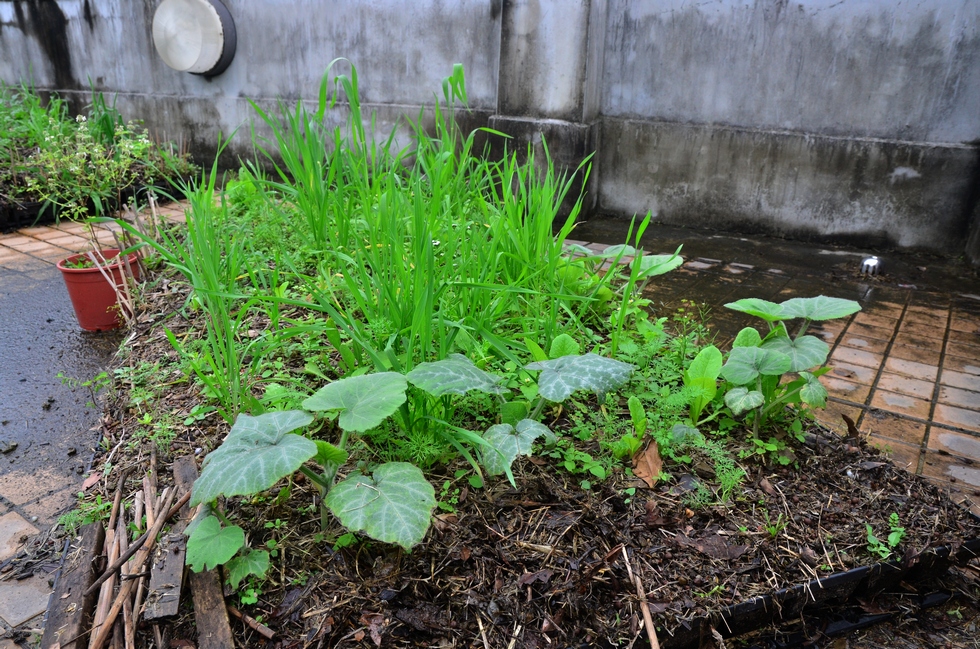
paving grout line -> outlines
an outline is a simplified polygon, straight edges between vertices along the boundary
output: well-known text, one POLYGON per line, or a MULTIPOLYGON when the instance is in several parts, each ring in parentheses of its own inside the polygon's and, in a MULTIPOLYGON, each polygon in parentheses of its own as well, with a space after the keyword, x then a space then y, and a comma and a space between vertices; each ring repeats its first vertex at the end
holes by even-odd
POLYGON ((950 335, 952 320, 952 305, 946 310, 946 324, 944 332, 943 343, 941 347, 932 399, 931 400, 929 414, 929 422, 926 426, 916 473, 921 474, 925 464, 925 458, 931 433, 932 426, 936 408, 942 388, 941 382, 947 346, 950 335))
POLYGON ((907 292, 905 298, 901 313, 894 326, 894 329, 882 357, 882 361, 878 368, 870 388, 869 393, 865 400, 865 406, 861 411, 855 424, 859 430, 863 423, 865 415, 871 407, 871 404, 890 354, 893 347, 902 322, 908 310, 909 304, 911 300, 911 292, 907 292))

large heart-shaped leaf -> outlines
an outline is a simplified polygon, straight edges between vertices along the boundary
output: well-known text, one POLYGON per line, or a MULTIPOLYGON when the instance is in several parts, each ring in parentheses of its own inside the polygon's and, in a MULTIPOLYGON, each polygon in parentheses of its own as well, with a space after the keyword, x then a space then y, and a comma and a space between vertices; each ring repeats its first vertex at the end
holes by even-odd
POLYGON ((405 376, 414 385, 434 396, 449 394, 463 395, 472 389, 497 395, 507 390, 499 385, 500 378, 480 369, 466 357, 460 354, 451 354, 447 358, 433 362, 422 362, 405 376))
POLYGON ((278 411, 257 416, 239 415, 225 442, 206 457, 201 474, 193 486, 191 506, 204 502, 210 502, 222 495, 227 496, 252 494, 271 488, 278 480, 291 474, 317 453, 316 444, 310 440, 289 432, 312 423, 313 416, 303 411, 278 411))
POLYGON ((557 402, 563 401, 576 390, 589 390, 599 393, 612 391, 626 382, 633 370, 633 366, 616 360, 590 353, 583 356, 566 356, 556 359, 531 363, 525 369, 542 371, 538 382, 539 394, 550 401, 557 402))
POLYGON ((636 249, 632 246, 624 244, 617 244, 606 247, 599 255, 600 257, 607 258, 613 258, 621 255, 624 256, 632 256, 636 254, 636 249))
POLYGON ((643 279, 661 275, 675 269, 684 263, 684 259, 678 254, 680 247, 674 254, 644 255, 639 261, 638 278, 643 279))
POLYGON ((517 423, 516 427, 508 424, 500 424, 490 427, 482 436, 490 447, 480 449, 482 464, 490 475, 499 475, 506 473, 518 455, 530 455, 534 441, 541 436, 554 436, 545 425, 530 419, 524 419, 517 423))
POLYGON ((788 371, 791 365, 791 359, 786 355, 776 351, 754 347, 740 347, 732 349, 727 362, 721 371, 721 375, 727 380, 737 385, 746 385, 756 380, 760 375, 778 376, 788 371))
POLYGON ((813 321, 820 321, 845 317, 861 310, 860 304, 852 300, 822 296, 807 298, 795 298, 785 301, 780 305, 784 319, 804 318, 813 321))
POLYGON ((825 387, 819 379, 819 378, 808 372, 802 372, 801 376, 806 382, 800 391, 800 397, 803 402, 813 407, 817 407, 821 408, 825 407, 828 393, 825 387))
POLYGON ((784 318, 781 305, 757 298, 746 298, 731 303, 725 304, 725 307, 761 318, 769 322, 774 322, 784 318))
POLYGON ((338 424, 343 430, 359 432, 367 431, 380 425, 384 419, 393 414, 406 399, 407 382, 405 376, 394 372, 384 372, 340 379, 323 387, 303 402, 303 408, 314 411, 340 411, 338 424))
POLYGON ((822 365, 826 360, 829 353, 829 347, 824 341, 813 336, 803 335, 794 340, 787 336, 779 336, 768 340, 762 344, 762 349, 775 351, 789 356, 791 360, 790 371, 798 372, 822 365))
POLYGON ((269 568, 269 561, 270 557, 268 552, 263 550, 252 549, 247 555, 233 558, 225 566, 225 571, 228 581, 233 589, 237 590, 242 580, 249 575, 255 575, 259 577, 263 577, 269 568))
POLYGON ((198 572, 209 570, 230 560, 244 544, 245 540, 244 530, 236 525, 222 528, 217 518, 213 516, 207 516, 198 523, 188 540, 186 548, 186 561, 193 571, 198 572))
POLYGON ((732 347, 757 347, 761 344, 762 339, 758 331, 751 327, 744 327, 737 335, 732 343, 732 347))
POLYGON ((725 404, 732 410, 733 414, 738 415, 748 410, 761 406, 764 401, 764 397, 761 392, 754 390, 750 391, 744 387, 735 387, 725 394, 725 404))
POLYGON ((399 545, 408 551, 422 540, 429 526, 431 512, 436 504, 434 489, 417 467, 411 464, 402 462, 391 462, 377 467, 370 477, 357 472, 335 485, 327 495, 325 502, 328 507, 347 528, 355 532, 363 532, 374 539, 399 545))

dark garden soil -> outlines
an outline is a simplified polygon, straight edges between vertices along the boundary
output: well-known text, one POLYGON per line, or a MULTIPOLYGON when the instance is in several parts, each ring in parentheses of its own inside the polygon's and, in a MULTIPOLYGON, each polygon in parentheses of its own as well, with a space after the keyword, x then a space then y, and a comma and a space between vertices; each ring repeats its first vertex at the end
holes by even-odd
MULTIPOLYGON (((272 566, 255 604, 242 605, 232 592, 229 601, 276 632, 271 642, 233 619, 239 646, 302 647, 617 647, 646 646, 641 610, 631 574, 640 579, 662 643, 728 605, 879 561, 868 550, 867 523, 881 540, 889 535, 889 514, 896 513, 906 534, 891 558, 909 567, 927 550, 980 537, 980 526, 931 484, 900 469, 858 439, 842 439, 813 425, 800 445, 794 442, 795 466, 779 467, 751 458, 740 461, 748 476, 728 506, 697 499, 698 480, 712 478, 710 462, 663 465, 672 478, 650 487, 621 471, 583 491, 581 478, 556 467, 554 460, 534 457, 515 463, 516 489, 501 478, 476 491, 455 474, 463 463, 439 469, 429 476, 445 509, 437 509, 427 538, 410 553, 385 544, 361 541, 334 551, 342 527, 321 531, 314 487, 300 475, 259 497, 226 504, 233 519, 247 530, 250 546, 275 548, 272 566)), ((976 615, 977 572, 970 567, 938 585, 956 594, 930 613, 920 613, 915 593, 899 596, 905 584, 894 585, 878 599, 867 595, 857 604, 863 616, 882 611, 896 614, 890 637, 876 639, 875 630, 842 641, 826 638, 827 617, 811 620, 794 642, 788 631, 750 638, 761 646, 810 642, 820 646, 903 647, 909 624, 925 635, 917 640, 932 646, 968 646, 976 615)), ((129 386, 118 381, 105 406, 104 432, 113 470, 95 487, 111 500, 119 472, 135 466, 124 498, 131 500, 154 455, 160 487, 169 484, 169 462, 189 453, 200 458, 220 443, 228 427, 214 414, 180 431, 169 458, 138 438, 140 412, 130 406, 129 386)), ((146 293, 144 309, 125 349, 127 365, 177 357, 165 336, 164 326, 180 337, 192 327, 181 311, 186 294, 164 278, 146 293)), ((160 397, 180 421, 201 401, 196 386, 180 376, 160 374, 153 381, 170 385, 160 397)), ((196 641, 190 598, 186 596, 181 616, 166 628, 168 647, 196 641)), ((153 629, 142 629, 142 646, 152 646, 153 629)), ((562 421, 546 422, 560 430, 562 421)))

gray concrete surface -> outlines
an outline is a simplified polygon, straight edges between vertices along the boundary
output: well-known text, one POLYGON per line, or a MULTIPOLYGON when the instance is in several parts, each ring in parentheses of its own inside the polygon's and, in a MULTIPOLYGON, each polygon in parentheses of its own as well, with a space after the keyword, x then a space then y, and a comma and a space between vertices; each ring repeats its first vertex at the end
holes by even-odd
MULTIPOLYGON (((210 79, 169 70, 156 55, 149 33, 155 3, 96 3, 90 0, 0 1, 0 79, 13 83, 30 78, 41 88, 57 90, 81 108, 88 99, 88 85, 118 96, 118 106, 130 117, 140 117, 157 137, 180 139, 205 161, 215 150, 218 133, 229 134, 253 117, 249 98, 270 109, 278 98, 314 100, 324 68, 336 57, 346 56, 358 67, 366 115, 375 111, 382 136, 432 102, 456 61, 465 64, 471 107, 467 128, 490 124, 514 136, 510 149, 548 144, 556 160, 569 169, 596 151, 586 206, 622 216, 655 211, 662 222, 814 238, 916 248, 980 259, 980 237, 977 233, 980 175, 980 5, 974 0, 483 0, 468 2, 385 0, 357 3, 225 0, 236 21, 238 52, 227 72, 210 79)), ((227 150, 227 164, 252 153, 245 128, 227 150)), ((345 118, 342 111, 329 118, 338 124, 345 118)))

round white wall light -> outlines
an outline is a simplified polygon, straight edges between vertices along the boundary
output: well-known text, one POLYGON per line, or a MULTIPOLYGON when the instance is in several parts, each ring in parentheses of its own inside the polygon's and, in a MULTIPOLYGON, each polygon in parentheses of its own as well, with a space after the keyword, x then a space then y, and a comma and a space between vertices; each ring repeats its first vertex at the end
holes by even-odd
POLYGON ((224 71, 233 59, 237 43, 235 26, 231 16, 221 0, 164 0, 155 11, 152 27, 152 34, 155 47, 159 55, 168 66, 176 70, 206 76, 215 76, 224 71))

